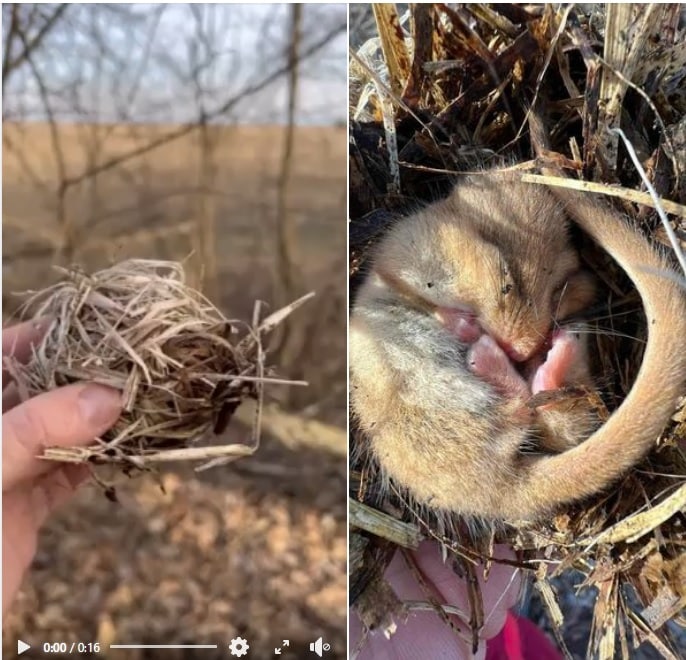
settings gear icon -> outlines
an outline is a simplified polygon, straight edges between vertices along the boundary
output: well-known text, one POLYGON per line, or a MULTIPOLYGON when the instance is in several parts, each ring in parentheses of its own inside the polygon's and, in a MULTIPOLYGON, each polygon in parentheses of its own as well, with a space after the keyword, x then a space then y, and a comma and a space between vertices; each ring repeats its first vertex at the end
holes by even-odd
POLYGON ((231 640, 229 647, 232 656, 241 657, 247 654, 250 647, 245 639, 239 637, 231 640))

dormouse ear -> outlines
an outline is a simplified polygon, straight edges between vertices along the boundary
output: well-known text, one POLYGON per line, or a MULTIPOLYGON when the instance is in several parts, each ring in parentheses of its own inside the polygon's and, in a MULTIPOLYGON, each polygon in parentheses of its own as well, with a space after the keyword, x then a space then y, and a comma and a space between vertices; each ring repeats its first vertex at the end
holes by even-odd
POLYGON ((398 217, 385 209, 375 209, 355 221, 350 223, 348 232, 349 236, 350 247, 352 251, 363 252, 367 251, 386 232, 397 222, 398 217))
POLYGON ((481 172, 472 172, 460 176, 456 179, 451 198, 455 205, 478 212, 483 210, 485 201, 489 200, 490 204, 505 204, 504 193, 505 187, 519 184, 521 186, 521 175, 517 172, 495 169, 489 169, 481 172))

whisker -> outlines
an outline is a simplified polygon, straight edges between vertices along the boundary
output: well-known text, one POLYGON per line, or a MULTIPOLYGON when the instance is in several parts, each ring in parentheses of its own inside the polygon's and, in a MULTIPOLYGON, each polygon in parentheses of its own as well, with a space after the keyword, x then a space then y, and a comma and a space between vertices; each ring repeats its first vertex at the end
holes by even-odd
MULTIPOLYGON (((569 331, 579 335, 600 336, 615 337, 617 338, 628 339, 645 345, 646 340, 628 334, 606 329, 599 329, 586 328, 582 329, 570 329, 569 331)), ((568 329, 568 326, 564 327, 568 329)))
POLYGON ((594 316, 584 314, 583 316, 577 315, 573 317, 569 317, 569 319, 577 319, 582 320, 587 322, 596 321, 608 320, 620 318, 629 316, 635 314, 642 310, 636 309, 623 312, 609 313, 604 315, 594 316))
POLYGON ((585 312, 572 315, 565 317, 562 321, 566 323, 577 322, 581 322, 585 323, 617 319, 635 314, 641 310, 637 308, 632 310, 628 310, 624 312, 612 312, 601 315, 595 315, 592 310, 585 312))
POLYGON ((559 300, 558 301, 557 308, 554 315, 554 318, 558 318, 563 299, 568 287, 568 282, 565 282, 565 283, 560 294, 559 300))

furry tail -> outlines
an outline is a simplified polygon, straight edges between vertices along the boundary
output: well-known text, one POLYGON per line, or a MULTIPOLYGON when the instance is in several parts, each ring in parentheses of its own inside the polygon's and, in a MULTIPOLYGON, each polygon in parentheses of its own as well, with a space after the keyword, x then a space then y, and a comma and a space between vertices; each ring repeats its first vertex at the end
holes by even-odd
POLYGON ((559 187, 553 193, 566 203, 569 215, 618 262, 635 284, 643 301, 648 327, 648 340, 639 374, 628 396, 605 424, 579 446, 553 457, 537 457, 528 460, 528 486, 525 490, 536 502, 521 502, 522 510, 532 506, 543 507, 546 503, 560 505, 591 495, 605 488, 625 473, 648 453, 669 421, 686 385, 686 292, 680 285, 667 261, 616 211, 577 192, 559 187))

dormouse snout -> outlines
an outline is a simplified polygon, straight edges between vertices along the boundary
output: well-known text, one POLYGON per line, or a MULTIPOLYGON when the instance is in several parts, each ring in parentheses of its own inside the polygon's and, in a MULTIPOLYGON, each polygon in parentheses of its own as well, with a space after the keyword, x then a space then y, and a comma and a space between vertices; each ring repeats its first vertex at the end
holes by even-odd
POLYGON ((502 340, 498 340, 497 343, 503 350, 510 359, 516 362, 523 362, 527 360, 529 356, 527 350, 523 351, 509 342, 502 340))
POLYGON ((526 362, 539 352, 545 343, 546 339, 545 335, 530 335, 508 340, 496 334, 492 334, 492 336, 500 347, 513 362, 521 363, 526 362))

